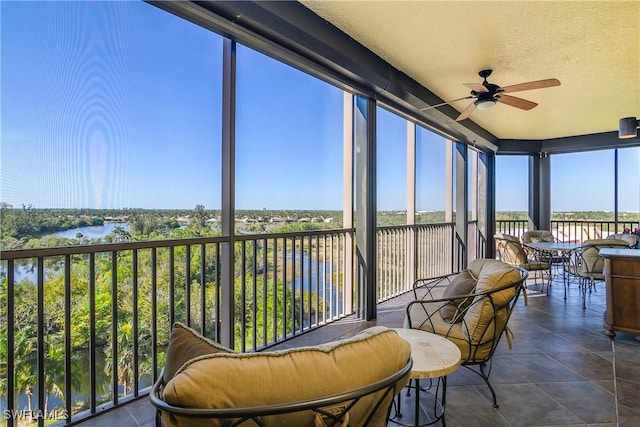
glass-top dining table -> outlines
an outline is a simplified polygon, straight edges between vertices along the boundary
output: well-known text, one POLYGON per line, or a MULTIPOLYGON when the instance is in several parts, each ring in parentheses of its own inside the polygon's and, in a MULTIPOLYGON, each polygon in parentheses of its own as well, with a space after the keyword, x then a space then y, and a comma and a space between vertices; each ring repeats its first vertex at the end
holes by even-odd
POLYGON ((570 261, 572 253, 583 246, 579 243, 575 242, 560 242, 554 241, 552 242, 541 241, 537 242, 524 243, 524 246, 533 250, 538 254, 536 258, 549 263, 549 273, 551 278, 553 264, 563 267, 563 284, 565 288, 565 300, 566 298, 566 287, 568 279, 567 274, 567 267, 570 261))
POLYGON ((545 242, 541 241, 528 243, 524 245, 535 250, 550 252, 570 252, 581 247, 581 243, 571 242, 545 242))

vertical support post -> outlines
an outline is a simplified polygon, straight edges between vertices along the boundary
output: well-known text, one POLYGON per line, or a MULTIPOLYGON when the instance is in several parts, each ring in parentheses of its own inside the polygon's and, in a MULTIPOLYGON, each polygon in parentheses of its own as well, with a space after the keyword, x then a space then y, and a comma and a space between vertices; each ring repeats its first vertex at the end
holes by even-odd
POLYGON ((111 344, 112 366, 111 380, 112 382, 112 396, 113 406, 118 405, 119 396, 118 383, 118 371, 119 367, 117 362, 118 358, 118 315, 118 286, 117 273, 118 269, 117 262, 117 251, 111 251, 111 332, 112 340, 111 344))
POLYGON ((482 258, 486 257, 487 247, 491 241, 487 232, 487 212, 488 208, 487 204, 488 186, 487 154, 484 152, 479 152, 478 155, 478 218, 478 234, 481 246, 478 251, 478 256, 482 258))
POLYGON ((467 266, 468 260, 467 246, 468 226, 468 187, 467 182, 468 173, 466 165, 467 155, 467 148, 465 144, 456 142, 454 151, 456 172, 455 177, 456 185, 455 200, 456 212, 455 219, 456 239, 458 244, 457 263, 457 272, 463 269, 467 266))
MULTIPOLYGON (((345 91, 343 95, 343 228, 351 230, 354 226, 354 152, 354 99, 353 95, 345 91)), ((345 294, 344 298, 345 304, 345 313, 351 313, 354 309, 353 304, 354 272, 354 242, 352 233, 346 233, 344 246, 345 266, 344 278, 345 282, 345 294)))
MULTIPOLYGON (((37 330, 36 334, 37 344, 36 378, 38 387, 37 404, 38 411, 44 412, 45 402, 45 357, 46 351, 45 347, 44 324, 44 311, 45 307, 44 298, 44 257, 37 257, 37 330)), ((38 427, 44 426, 44 417, 38 417, 38 427)))
POLYGON ((618 204, 619 198, 618 192, 619 188, 618 182, 619 172, 618 174, 619 163, 618 159, 619 151, 617 148, 614 151, 614 228, 614 232, 617 233, 619 229, 618 227, 619 219, 619 208, 618 204))
POLYGON ((405 245, 406 261, 406 289, 410 289, 416 277, 416 272, 415 233, 415 223, 416 201, 416 124, 407 119, 407 186, 406 190, 407 198, 406 212, 407 220, 407 232, 405 245))
POLYGON ((495 243, 492 236, 496 233, 496 167, 495 154, 484 154, 481 158, 484 162, 486 167, 486 199, 484 203, 486 211, 486 239, 487 243, 485 251, 485 256, 488 258, 496 258, 495 243))
POLYGON ((363 96, 355 96, 355 118, 356 180, 355 192, 356 212, 356 238, 357 280, 359 297, 357 315, 365 320, 370 320, 376 318, 376 286, 377 282, 376 271, 376 192, 376 107, 374 99, 363 96))
MULTIPOLYGON (((453 198, 454 186, 453 176, 454 172, 453 153, 453 142, 449 139, 445 139, 445 174, 444 178, 445 182, 445 223, 452 224, 454 220, 453 214, 454 210, 454 202, 453 198)), ((455 224, 453 224, 451 232, 451 244, 450 251, 451 262, 449 268, 451 272, 455 272, 457 263, 456 257, 457 249, 457 245, 455 235, 455 224)))
POLYGON ((221 306, 219 323, 221 327, 219 339, 221 343, 229 348, 234 348, 234 278, 235 216, 235 114, 236 92, 236 42, 226 38, 223 41, 223 79, 222 102, 222 154, 221 231, 222 235, 228 239, 221 244, 221 274, 220 278, 221 306))
POLYGON ((551 225, 550 210, 550 159, 547 153, 540 153, 536 156, 531 156, 529 162, 529 229, 539 229, 550 230, 551 225))
POLYGON ((444 176, 445 184, 445 223, 453 223, 453 150, 453 142, 447 138, 445 141, 445 178, 444 176))
POLYGON ((478 219, 479 199, 478 200, 479 191, 478 168, 478 152, 467 147, 466 150, 467 155, 468 185, 467 191, 468 197, 468 201, 467 212, 468 216, 467 221, 475 221, 475 226, 470 228, 467 223, 466 245, 467 249, 467 262, 477 258, 479 240, 480 226, 478 219))
MULTIPOLYGON (((10 259, 7 262, 7 274, 6 278, 7 282, 7 302, 6 308, 7 322, 6 343, 5 341, 7 355, 6 360, 6 409, 10 411, 10 414, 14 414, 16 409, 15 388, 15 276, 15 267, 14 260, 10 259)), ((13 415, 6 420, 6 427, 14 427, 17 423, 13 415)))

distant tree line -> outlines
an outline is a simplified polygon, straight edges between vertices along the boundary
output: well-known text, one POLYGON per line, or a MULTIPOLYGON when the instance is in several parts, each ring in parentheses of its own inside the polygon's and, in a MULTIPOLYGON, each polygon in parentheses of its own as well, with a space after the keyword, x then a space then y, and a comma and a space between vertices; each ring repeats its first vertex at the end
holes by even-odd
MULTIPOLYGON (((194 236, 213 236, 221 234, 219 228, 222 213, 220 209, 207 209, 199 204, 193 209, 144 209, 134 208, 112 209, 37 209, 30 204, 16 208, 6 203, 0 203, 0 247, 4 250, 124 241, 149 239, 153 240, 194 236), (128 229, 116 227, 115 233, 97 241, 78 236, 74 239, 55 238, 54 234, 61 231, 87 226, 103 225, 107 221, 127 221, 128 229)), ((304 210, 284 209, 278 210, 256 209, 238 209, 235 213, 236 227, 238 233, 269 233, 343 228, 341 210, 304 210)), ((563 221, 613 221, 613 213, 602 211, 576 211, 572 212, 552 212, 552 219, 563 221)), ((406 225, 406 211, 378 211, 376 224, 381 227, 406 225)), ((421 211, 416 213, 416 224, 445 223, 445 211, 421 211)), ((498 211, 495 219, 499 221, 526 221, 529 217, 527 211, 498 211)), ((620 212, 619 221, 639 221, 640 212, 620 212)))
POLYGON ((101 225, 105 222, 102 217, 87 215, 78 215, 69 211, 60 210, 36 209, 31 205, 23 205, 18 209, 14 209, 12 206, 5 203, 0 203, 0 241, 3 249, 13 249, 18 248, 26 243, 29 239, 69 229, 80 227, 97 225, 101 225))

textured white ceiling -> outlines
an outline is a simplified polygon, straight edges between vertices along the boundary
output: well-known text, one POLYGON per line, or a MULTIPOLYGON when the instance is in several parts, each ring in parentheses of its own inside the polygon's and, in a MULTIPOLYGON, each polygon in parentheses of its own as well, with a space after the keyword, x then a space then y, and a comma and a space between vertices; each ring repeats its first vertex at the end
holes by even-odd
MULTIPOLYGON (((488 82, 503 86, 550 78, 559 78, 562 86, 514 93, 513 95, 539 103, 535 109, 524 111, 500 103, 490 110, 474 112, 469 119, 501 139, 541 139, 597 133, 617 130, 619 117, 640 116, 640 0, 625 1, 348 1, 300 0, 304 5, 445 100, 458 99, 470 93, 462 83, 483 81, 477 74, 481 69, 494 69, 488 82)), ((465 100, 450 104, 461 112, 471 101, 465 100)))

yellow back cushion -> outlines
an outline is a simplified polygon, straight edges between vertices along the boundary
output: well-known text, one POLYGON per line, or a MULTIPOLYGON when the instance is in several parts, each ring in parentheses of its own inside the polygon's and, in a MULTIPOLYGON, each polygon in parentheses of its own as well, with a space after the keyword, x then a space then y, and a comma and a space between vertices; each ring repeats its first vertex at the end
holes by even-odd
MULTIPOLYGON (((410 345, 392 330, 382 327, 372 327, 351 338, 312 347, 303 347, 279 351, 241 354, 217 353, 198 357, 186 363, 163 388, 163 399, 172 405, 199 408, 243 408, 313 399, 360 388, 393 375, 406 365, 410 357, 410 345)), ((266 425, 314 426, 315 413, 307 412, 272 416, 262 418, 266 425)), ((380 395, 376 394, 364 398, 348 412, 350 425, 357 425, 364 414, 369 412, 380 395)), ((164 423, 174 426, 225 425, 223 421, 190 419, 163 414, 164 423)), ((368 426, 384 426, 391 397, 389 395, 368 426)), ((403 384, 399 384, 398 391, 406 382, 406 377, 403 384)))
POLYGON ((170 381, 178 370, 188 361, 196 357, 209 354, 221 352, 226 353, 233 353, 233 351, 203 336, 194 330, 181 323, 176 322, 173 326, 166 355, 166 360, 163 375, 163 381, 165 384, 170 381))
MULTIPOLYGON (((508 305, 516 295, 516 288, 509 288, 492 294, 491 299, 487 298, 477 297, 469 308, 464 317, 469 330, 462 330, 470 340, 473 346, 491 340, 496 329, 500 331, 506 325, 508 305), (494 319, 494 309, 499 315, 494 319)), ((478 278, 475 290, 476 294, 518 282, 521 278, 520 273, 517 269, 503 262, 492 259, 476 259, 469 264, 468 270, 478 278)))

